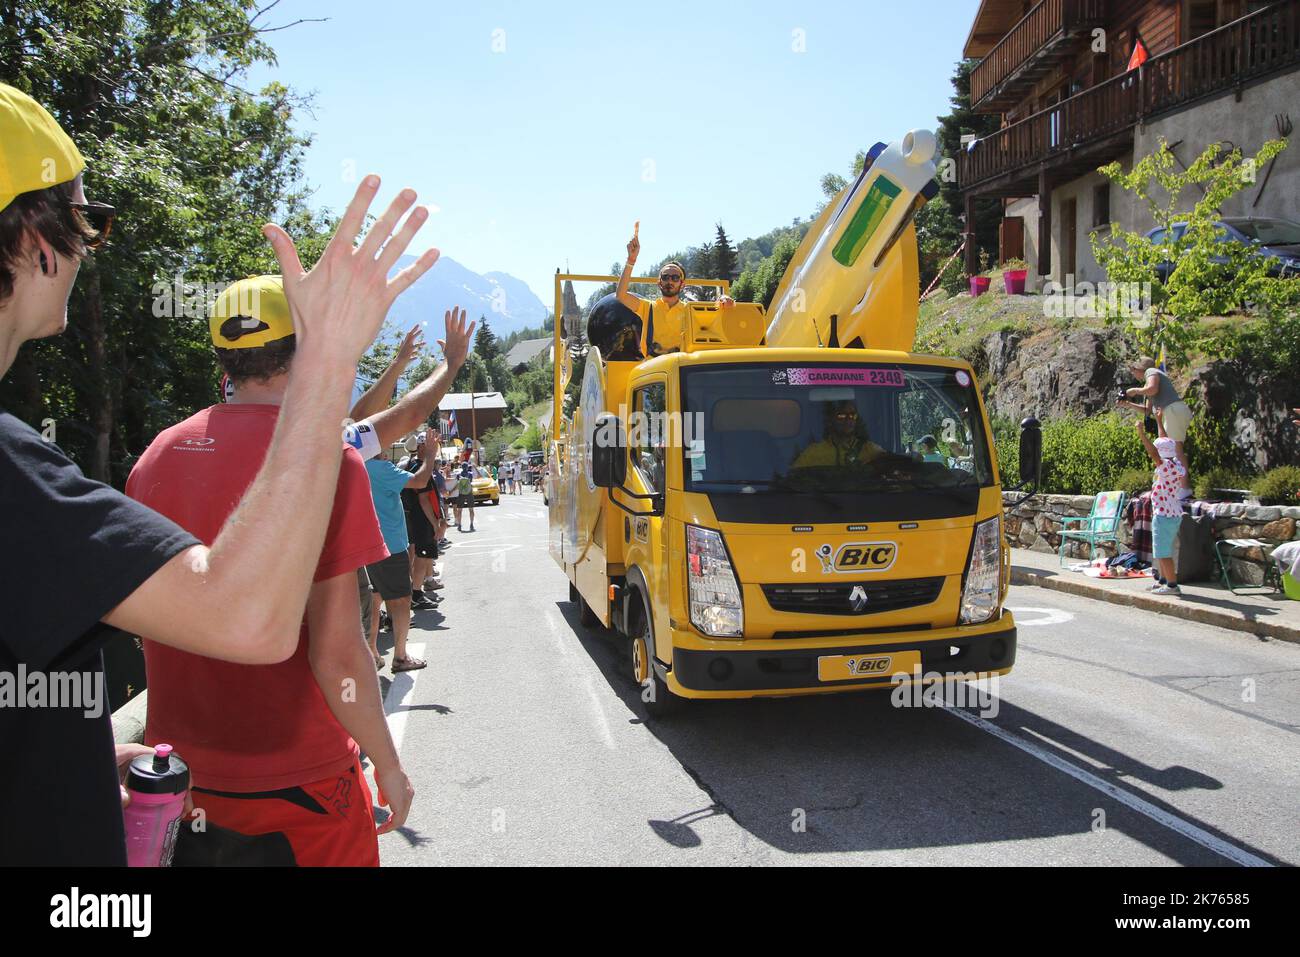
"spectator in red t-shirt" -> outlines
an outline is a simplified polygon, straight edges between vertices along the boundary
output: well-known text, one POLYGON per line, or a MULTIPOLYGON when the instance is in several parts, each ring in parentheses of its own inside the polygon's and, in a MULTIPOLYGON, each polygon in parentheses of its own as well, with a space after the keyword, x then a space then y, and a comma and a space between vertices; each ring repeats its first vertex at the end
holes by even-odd
MULTIPOLYGON (((359 761, 358 743, 373 762, 382 802, 391 802, 392 816, 383 831, 404 821, 413 793, 390 736, 374 668, 357 628, 359 612, 356 570, 387 555, 372 503, 366 471, 356 450, 347 447, 341 464, 331 516, 311 588, 297 651, 280 665, 232 665, 145 641, 150 700, 144 741, 171 743, 191 766, 194 803, 206 813, 208 824, 247 836, 282 834, 300 865, 378 865, 378 851, 371 796, 359 761)), ((204 542, 211 542, 239 503, 257 471, 274 432, 297 342, 279 277, 260 277, 236 282, 217 299, 209 325, 219 361, 235 385, 233 401, 204 410, 159 435, 137 463, 126 486, 128 494, 176 522, 204 542)))

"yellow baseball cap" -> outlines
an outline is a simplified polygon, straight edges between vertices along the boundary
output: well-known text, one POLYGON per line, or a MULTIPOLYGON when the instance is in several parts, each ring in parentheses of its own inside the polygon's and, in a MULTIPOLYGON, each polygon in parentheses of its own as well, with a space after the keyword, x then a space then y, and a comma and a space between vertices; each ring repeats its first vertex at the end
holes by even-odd
POLYGON ((294 334, 294 328, 288 302, 283 290, 282 276, 252 277, 237 281, 225 289, 215 300, 209 319, 212 341, 217 348, 226 349, 256 348, 294 334))
POLYGON ((0 83, 0 210, 5 209, 19 194, 45 189, 75 179, 85 166, 85 161, 75 145, 50 114, 31 97, 11 86, 0 83))

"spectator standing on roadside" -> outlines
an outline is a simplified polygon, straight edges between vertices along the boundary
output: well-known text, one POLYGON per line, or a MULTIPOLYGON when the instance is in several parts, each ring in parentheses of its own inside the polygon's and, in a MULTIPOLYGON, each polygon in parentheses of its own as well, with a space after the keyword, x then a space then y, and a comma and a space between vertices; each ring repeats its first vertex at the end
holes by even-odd
MULTIPOLYGON (((428 665, 424 660, 408 655, 406 646, 409 629, 413 593, 405 513, 402 506, 401 491, 407 488, 418 490, 424 486, 432 472, 432 460, 425 459, 413 476, 386 458, 375 458, 364 463, 370 479, 371 493, 380 528, 389 553, 388 557, 368 565, 367 570, 372 586, 386 608, 391 621, 394 644, 393 673, 422 669, 428 665)), ((372 654, 377 658, 378 616, 372 612, 369 642, 372 654)))
POLYGON ((474 474, 472 465, 467 461, 461 464, 452 477, 455 484, 455 508, 456 524, 458 531, 464 532, 462 521, 462 510, 468 509, 470 525, 469 531, 474 531, 474 498, 472 486, 474 474))
MULTIPOLYGON (((306 621, 296 653, 283 663, 252 668, 217 661, 148 641, 144 645, 150 695, 144 743, 170 742, 191 766, 194 802, 210 824, 246 837, 281 834, 298 865, 379 865, 374 818, 368 800, 330 806, 328 796, 341 791, 367 795, 358 744, 373 762, 380 788, 408 786, 386 722, 378 681, 370 678, 363 645, 357 639, 356 569, 385 556, 360 456, 348 448, 339 469, 332 515, 307 603, 306 621), (353 680, 354 694, 340 696, 338 688, 353 680), (305 808, 315 801, 325 813, 305 808)), ((235 385, 235 395, 160 433, 135 465, 127 484, 127 494, 162 513, 203 540, 210 541, 229 516, 270 443, 294 361, 296 336, 280 276, 243 279, 221 293, 211 313, 210 332, 220 365, 235 385)), ((192 841, 207 845, 215 858, 220 831, 192 841)))
POLYGON ((1121 404, 1154 416, 1157 409, 1162 412, 1166 434, 1177 443, 1179 460, 1184 459, 1183 447, 1192 418, 1190 409, 1180 396, 1168 375, 1156 365, 1156 360, 1148 355, 1142 355, 1130 369, 1131 375, 1144 382, 1142 386, 1128 388, 1124 391, 1130 401, 1121 401, 1121 404), (1142 402, 1131 401, 1142 398, 1142 402))
MULTIPOLYGON (((379 186, 378 177, 365 176, 317 266, 304 272, 290 237, 276 225, 262 228, 287 276, 292 329, 303 338, 272 435, 226 521, 215 524, 207 545, 173 522, 101 483, 91 480, 54 444, 8 414, 0 413, 0 509, 4 513, 5 571, 25 585, 11 596, 0 634, 0 671, 56 676, 79 673, 102 683, 102 646, 114 627, 192 654, 248 665, 272 665, 293 657, 331 515, 343 448, 339 432, 360 355, 369 347, 394 299, 434 263, 438 251, 431 250, 389 281, 388 274, 428 215, 416 207, 399 231, 398 222, 416 198, 410 190, 401 193, 359 246, 354 245, 379 186), (76 602, 60 601, 70 567, 82 573, 76 602)), ((116 212, 86 199, 82 185, 83 157, 48 112, 24 93, 0 83, 0 379, 27 341, 61 334, 67 326, 67 302, 83 259, 106 241, 116 212)), ((140 750, 114 746, 108 709, 89 715, 82 707, 0 708, 0 732, 8 760, 0 782, 0 864, 123 866, 126 862, 120 763, 140 750), (40 826, 32 826, 31 795, 42 795, 40 826)), ((403 823, 414 791, 394 783, 386 794, 394 812, 383 831, 403 823)))
POLYGON ((1152 480, 1151 500, 1153 509, 1152 531, 1153 553, 1156 564, 1156 580, 1151 590, 1156 594, 1181 595, 1173 559, 1175 543, 1183 515, 1183 509, 1179 491, 1185 471, 1180 464, 1175 441, 1169 436, 1160 437, 1153 443, 1146 433, 1144 423, 1139 420, 1136 424, 1137 432, 1155 468, 1152 480))
POLYGON ((427 462, 429 477, 424 485, 417 489, 406 486, 400 493, 408 535, 411 566, 412 594, 412 607, 421 610, 436 608, 436 600, 425 594, 424 583, 431 573, 433 562, 438 556, 433 513, 426 496, 429 490, 433 488, 432 467, 436 460, 426 447, 427 437, 422 433, 408 438, 406 448, 413 454, 402 467, 409 472, 418 473, 427 462))

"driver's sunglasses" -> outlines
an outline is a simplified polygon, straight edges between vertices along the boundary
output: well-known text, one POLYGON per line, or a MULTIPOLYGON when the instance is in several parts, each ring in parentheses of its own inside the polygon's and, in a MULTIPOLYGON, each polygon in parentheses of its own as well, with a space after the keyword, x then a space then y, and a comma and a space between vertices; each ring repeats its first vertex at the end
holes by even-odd
POLYGON ((684 278, 682 274, 678 273, 664 273, 659 276, 661 281, 670 281, 675 282, 680 281, 684 278))
POLYGON ((839 420, 856 420, 859 414, 855 411, 842 411, 834 414, 834 417, 839 420))
POLYGON ((117 213, 114 207, 101 203, 84 203, 68 202, 69 207, 77 213, 96 235, 84 241, 87 248, 93 250, 101 248, 107 240, 111 232, 117 213))

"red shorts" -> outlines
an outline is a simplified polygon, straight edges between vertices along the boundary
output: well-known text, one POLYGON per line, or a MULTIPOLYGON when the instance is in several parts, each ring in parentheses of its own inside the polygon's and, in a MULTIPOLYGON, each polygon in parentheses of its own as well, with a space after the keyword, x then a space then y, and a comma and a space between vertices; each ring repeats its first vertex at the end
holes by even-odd
POLYGON ((249 836, 280 833, 288 840, 297 866, 338 867, 342 866, 379 867, 379 855, 371 794, 358 758, 351 769, 338 775, 278 792, 244 796, 195 789, 191 792, 195 807, 204 809, 209 823, 249 836))

